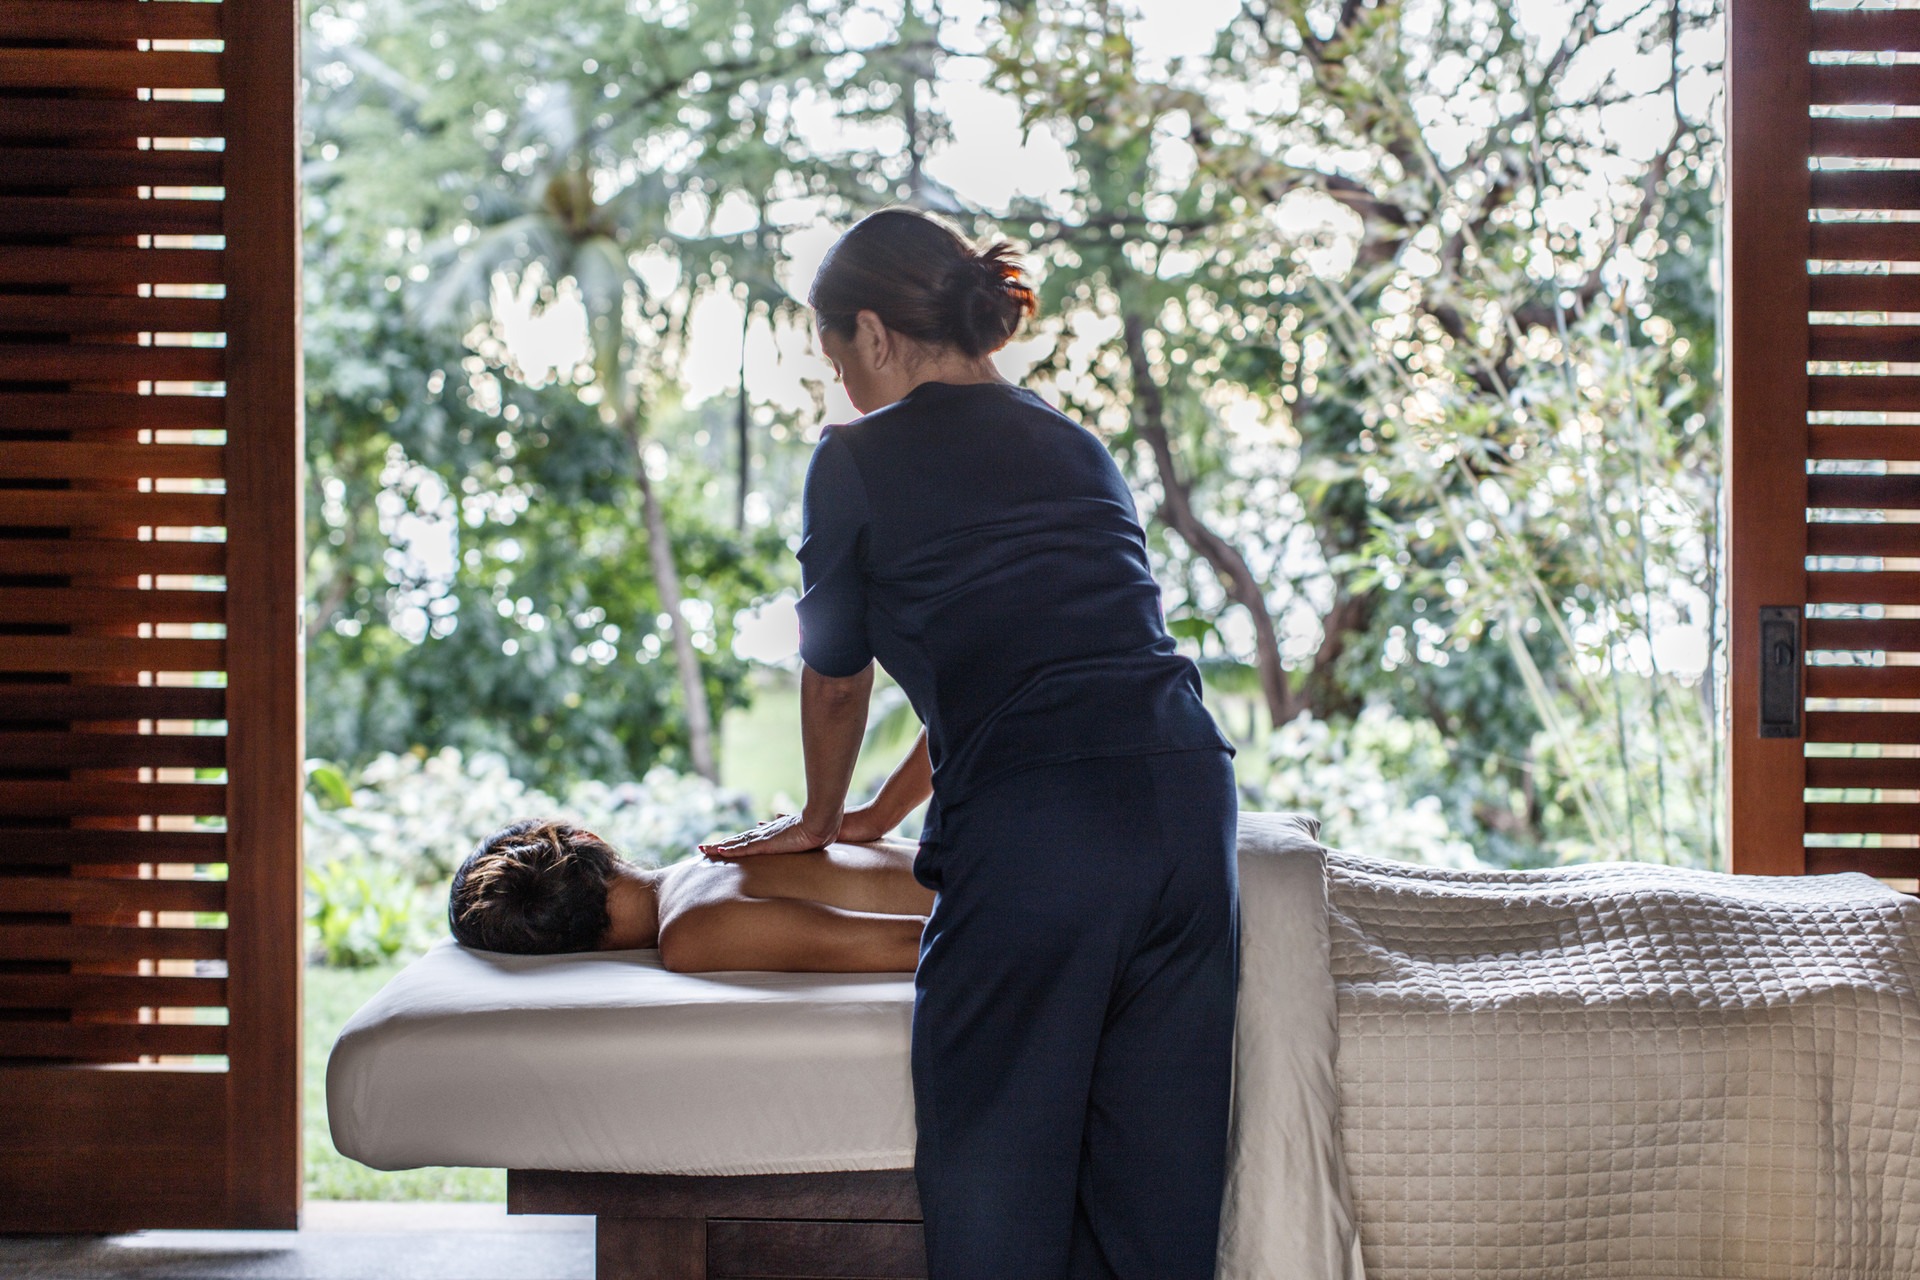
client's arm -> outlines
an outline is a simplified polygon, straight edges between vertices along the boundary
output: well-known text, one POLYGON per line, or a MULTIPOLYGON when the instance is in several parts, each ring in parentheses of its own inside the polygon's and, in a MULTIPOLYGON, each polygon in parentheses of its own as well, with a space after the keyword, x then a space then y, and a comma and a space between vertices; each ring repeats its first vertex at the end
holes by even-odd
POLYGON ((923 917, 851 911, 808 900, 789 898, 731 898, 697 904, 673 914, 660 929, 659 944, 662 964, 672 971, 761 970, 796 972, 905 972, 916 968, 923 917))

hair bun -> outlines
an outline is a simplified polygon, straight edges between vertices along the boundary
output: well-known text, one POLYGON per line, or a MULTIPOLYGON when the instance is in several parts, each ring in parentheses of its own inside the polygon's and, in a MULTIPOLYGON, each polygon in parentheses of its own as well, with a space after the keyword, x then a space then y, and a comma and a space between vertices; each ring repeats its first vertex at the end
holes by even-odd
POLYGON ((1025 285, 1011 245, 1003 241, 968 256, 953 273, 950 309, 952 341, 969 355, 976 356, 1000 349, 1014 335, 1023 316, 1035 310, 1032 291, 1025 285))

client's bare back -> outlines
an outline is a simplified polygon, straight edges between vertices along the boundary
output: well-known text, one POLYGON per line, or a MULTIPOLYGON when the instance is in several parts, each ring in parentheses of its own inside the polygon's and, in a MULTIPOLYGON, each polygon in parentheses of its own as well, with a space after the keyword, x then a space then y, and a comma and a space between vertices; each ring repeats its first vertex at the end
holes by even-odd
POLYGON ((913 844, 888 840, 866 845, 837 844, 813 853, 759 855, 730 862, 693 858, 668 868, 659 885, 660 947, 664 963, 678 970, 759 969, 842 972, 910 970, 915 966, 920 928, 932 907, 933 894, 912 878, 913 844))

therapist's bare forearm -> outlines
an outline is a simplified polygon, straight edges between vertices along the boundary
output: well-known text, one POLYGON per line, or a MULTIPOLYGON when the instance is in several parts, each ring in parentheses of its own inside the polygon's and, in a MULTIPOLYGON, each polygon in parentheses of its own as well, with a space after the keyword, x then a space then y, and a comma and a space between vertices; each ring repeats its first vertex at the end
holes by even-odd
POLYGON ((931 795, 931 768, 926 731, 923 727, 911 750, 883 784, 869 806, 881 818, 888 829, 898 825, 915 808, 931 795))
POLYGON ((865 730, 868 705, 874 678, 872 664, 852 677, 829 677, 803 666, 801 684, 801 728, 808 797, 803 815, 808 829, 837 832, 865 730))

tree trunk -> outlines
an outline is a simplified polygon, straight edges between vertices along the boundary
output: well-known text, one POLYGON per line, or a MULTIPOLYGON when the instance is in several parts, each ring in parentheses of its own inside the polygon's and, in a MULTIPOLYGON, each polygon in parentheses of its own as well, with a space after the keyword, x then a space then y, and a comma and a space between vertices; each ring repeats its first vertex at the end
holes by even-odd
POLYGON ((1156 515, 1207 561, 1229 597, 1247 609, 1255 630, 1255 664, 1272 724, 1277 727, 1291 720, 1305 705, 1292 696, 1281 660, 1277 636, 1262 588, 1239 551, 1206 526, 1191 506, 1190 485, 1179 476, 1172 453, 1161 390, 1152 375, 1144 345, 1142 321, 1131 310, 1124 316, 1124 338, 1134 385, 1135 427, 1153 454, 1164 498, 1156 515))
POLYGON ((688 733, 690 757, 695 771, 713 783, 719 780, 713 745, 712 724, 702 668, 692 641, 690 628, 682 613, 682 596, 679 576, 662 508, 646 470, 642 448, 643 442, 636 424, 630 417, 624 425, 641 502, 651 566, 664 611, 668 614, 688 733))
POLYGON ((750 293, 743 311, 741 331, 741 366, 738 385, 736 413, 737 477, 735 513, 737 530, 744 532, 746 527, 746 504, 751 482, 751 442, 749 405, 747 381, 747 346, 752 307, 752 299, 750 293))

